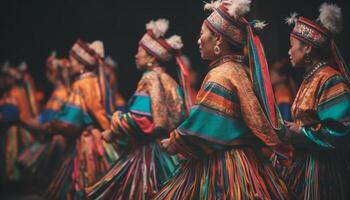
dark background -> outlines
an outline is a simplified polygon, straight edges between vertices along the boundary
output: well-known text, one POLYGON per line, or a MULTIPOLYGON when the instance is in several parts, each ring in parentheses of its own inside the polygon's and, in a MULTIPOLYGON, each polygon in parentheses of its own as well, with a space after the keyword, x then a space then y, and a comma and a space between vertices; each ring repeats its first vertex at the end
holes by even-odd
MULTIPOLYGON (((45 62, 51 51, 55 49, 58 53, 58 57, 65 57, 76 39, 80 38, 87 41, 100 40, 104 42, 106 54, 112 56, 119 64, 120 90, 124 96, 129 97, 133 90, 141 74, 136 68, 134 62, 134 57, 139 40, 145 32, 145 25, 150 19, 165 18, 170 19, 170 27, 167 36, 174 34, 181 35, 185 45, 183 52, 191 58, 194 68, 204 74, 207 69, 207 62, 201 61, 198 49, 197 40, 202 21, 209 14, 203 11, 203 2, 199 0, 145 0, 141 1, 95 0, 61 0, 57 1, 43 0, 0 0, 0 63, 10 60, 11 64, 17 64, 23 60, 27 61, 30 71, 33 75, 39 89, 48 92, 52 89, 45 77, 45 62)), ((284 24, 284 18, 294 11, 311 19, 316 19, 318 15, 318 9, 323 1, 319 0, 253 0, 250 19, 256 18, 267 21, 269 25, 261 35, 269 62, 282 58, 286 58, 289 45, 289 35, 291 28, 284 24)), ((345 5, 345 0, 334 1, 342 8, 344 19, 344 31, 338 38, 338 44, 346 61, 350 64, 349 53, 349 10, 345 5)))

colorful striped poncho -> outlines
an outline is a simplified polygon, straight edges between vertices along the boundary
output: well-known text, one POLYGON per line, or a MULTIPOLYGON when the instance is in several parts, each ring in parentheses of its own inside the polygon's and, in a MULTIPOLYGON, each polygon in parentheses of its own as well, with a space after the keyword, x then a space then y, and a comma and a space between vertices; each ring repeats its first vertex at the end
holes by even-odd
MULTIPOLYGON (((19 157, 18 164, 34 178, 39 179, 49 179, 59 163, 63 154, 66 145, 64 139, 63 135, 52 135, 48 133, 44 133, 41 141, 37 141, 24 150, 19 157)), ((68 96, 68 89, 63 85, 56 88, 52 94, 45 107, 45 110, 31 123, 35 123, 41 125, 41 126, 54 120, 57 115, 62 108, 68 96)))
POLYGON ((316 200, 327 199, 332 199, 337 200, 350 198, 348 188, 350 181, 348 146, 348 141, 350 126, 350 90, 344 79, 339 72, 329 66, 325 65, 319 69, 310 77, 304 80, 299 90, 292 107, 292 115, 295 122, 302 127, 300 135, 289 139, 294 144, 295 154, 291 168, 283 175, 287 184, 296 197, 303 200, 310 199, 316 200))
POLYGON ((273 146, 280 143, 268 121, 254 92, 252 82, 249 77, 249 68, 233 56, 224 56, 212 64, 212 69, 207 75, 198 94, 195 104, 192 108, 190 115, 179 127, 171 133, 171 140, 170 147, 181 157, 185 159, 177 173, 153 199, 234 199, 238 200, 247 199, 288 199, 288 193, 284 184, 275 173, 268 159, 266 159, 261 151, 261 147, 266 145, 273 146))
POLYGON ((164 71, 161 67, 156 67, 151 70, 145 72, 139 82, 135 93, 131 99, 128 107, 129 111, 125 114, 115 113, 112 118, 112 131, 115 133, 117 145, 124 151, 120 158, 107 174, 93 186, 86 189, 89 199, 150 199, 173 174, 176 169, 177 160, 162 150, 158 144, 157 140, 168 136, 168 132, 175 128, 184 118, 185 114, 185 108, 181 89, 175 81, 168 75, 164 71))
POLYGON ((16 181, 20 180, 23 176, 18 169, 17 162, 19 155, 23 150, 34 142, 34 139, 27 129, 26 129, 19 123, 34 117, 31 111, 30 103, 26 91, 23 87, 19 85, 15 85, 4 95, 0 101, 0 111, 3 118, 1 122, 2 129, 3 133, 1 133, 1 154, 0 156, 2 161, 0 167, 1 171, 1 180, 16 181))
POLYGON ((50 184, 45 196, 48 199, 85 199, 84 188, 92 184, 107 171, 113 162, 117 159, 118 155, 112 146, 103 141, 101 135, 100 129, 108 129, 110 126, 102 100, 101 91, 97 77, 93 72, 88 72, 81 75, 73 84, 66 103, 55 119, 52 123, 52 129, 59 134, 64 135, 68 146, 68 153, 64 156, 64 160, 54 176, 53 180, 50 184))

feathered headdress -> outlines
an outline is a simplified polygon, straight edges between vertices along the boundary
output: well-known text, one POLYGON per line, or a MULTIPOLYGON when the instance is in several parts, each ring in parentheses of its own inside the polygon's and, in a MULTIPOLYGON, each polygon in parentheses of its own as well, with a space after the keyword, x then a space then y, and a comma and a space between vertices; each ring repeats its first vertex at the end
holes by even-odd
POLYGON ((186 63, 183 59, 183 57, 180 50, 182 49, 183 45, 183 43, 181 37, 177 35, 174 35, 167 39, 166 40, 166 41, 172 49, 171 51, 173 51, 175 55, 176 61, 179 67, 178 73, 180 82, 181 85, 184 90, 186 109, 189 114, 189 112, 192 106, 192 102, 191 95, 192 91, 190 87, 190 78, 189 69, 186 63))
POLYGON ((169 26, 169 21, 166 19, 162 18, 157 20, 156 21, 152 20, 148 23, 146 25, 146 30, 150 30, 154 35, 156 38, 163 37, 167 31, 169 26))
POLYGON ((335 4, 327 3, 323 3, 320 7, 319 11, 320 13, 318 18, 314 21, 308 19, 304 17, 297 18, 297 14, 291 14, 293 15, 285 20, 289 24, 295 24, 294 28, 290 36, 311 45, 315 48, 326 49, 331 49, 332 56, 334 61, 338 66, 339 70, 350 84, 350 76, 349 70, 336 44, 334 39, 334 35, 339 34, 342 29, 342 17, 341 8, 335 4))
MULTIPOLYGON (((251 0, 224 0, 222 1, 216 1, 209 3, 204 6, 205 10, 213 10, 211 14, 204 22, 210 30, 224 37, 230 43, 242 49, 247 47, 249 60, 249 65, 251 69, 251 76, 257 96, 270 123, 276 130, 280 130, 282 128, 283 122, 276 104, 269 75, 268 65, 266 59, 263 47, 259 37, 256 32, 263 29, 267 24, 266 22, 257 20, 250 22, 246 20, 245 16, 250 10, 251 0)), ((260 138, 268 145, 275 145, 270 141, 264 140, 265 136, 257 136, 260 138)))

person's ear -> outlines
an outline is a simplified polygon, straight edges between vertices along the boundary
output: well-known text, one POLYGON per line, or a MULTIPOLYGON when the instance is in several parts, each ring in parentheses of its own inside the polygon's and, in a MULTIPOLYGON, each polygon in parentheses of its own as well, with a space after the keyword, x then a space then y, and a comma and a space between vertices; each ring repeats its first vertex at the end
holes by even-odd
POLYGON ((221 47, 224 42, 224 38, 220 35, 219 34, 215 34, 215 45, 221 47))
POLYGON ((306 54, 310 54, 312 50, 313 47, 311 45, 307 44, 308 45, 304 45, 304 50, 306 54))
POLYGON ((149 55, 148 57, 150 57, 148 59, 149 63, 155 63, 156 59, 154 56, 149 55))

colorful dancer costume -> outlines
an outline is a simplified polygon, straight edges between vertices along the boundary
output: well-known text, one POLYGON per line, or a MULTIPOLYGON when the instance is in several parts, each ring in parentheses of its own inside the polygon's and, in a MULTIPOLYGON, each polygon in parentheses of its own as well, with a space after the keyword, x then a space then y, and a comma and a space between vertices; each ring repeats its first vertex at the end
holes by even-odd
MULTIPOLYGON (((19 165, 32 175, 34 177, 32 178, 49 180, 51 177, 53 172, 60 163, 62 156, 66 146, 63 135, 52 135, 47 132, 46 127, 47 124, 55 119, 57 115, 62 108, 67 99, 69 90, 69 76, 68 71, 69 61, 65 59, 58 59, 54 56, 50 56, 47 61, 47 74, 49 79, 55 86, 53 93, 48 101, 44 110, 40 115, 33 119, 26 122, 27 126, 31 128, 36 134, 40 141, 37 141, 29 147, 24 150, 21 154, 18 161, 19 165)), ((42 184, 46 184, 46 181, 41 180, 42 184)))
MULTIPOLYGON (((225 55, 210 63, 211 69, 204 80, 188 118, 176 129, 171 134, 169 148, 185 159, 178 172, 153 199, 182 199, 230 199, 234 200, 251 199, 288 199, 288 192, 285 185, 275 172, 270 162, 261 151, 262 147, 274 147, 280 143, 273 127, 278 128, 281 124, 275 104, 263 49, 259 39, 253 32, 252 27, 243 16, 250 9, 250 1, 234 1, 213 2, 204 6, 213 10, 212 14, 204 21, 204 25, 214 34, 218 34, 238 49, 248 48, 250 68, 245 64, 245 56, 239 54, 239 49, 231 55, 225 55)), ((255 26, 260 27, 264 25, 262 22, 254 21, 255 26)))
POLYGON ((139 43, 139 50, 145 51, 147 55, 156 59, 157 64, 151 64, 147 64, 147 68, 138 84, 137 88, 128 105, 128 112, 123 114, 119 112, 115 113, 112 118, 112 132, 115 136, 117 145, 124 151, 120 158, 108 173, 99 181, 93 186, 87 188, 88 198, 93 199, 150 199, 173 174, 177 166, 177 160, 162 150, 158 144, 158 140, 165 137, 168 137, 168 133, 177 126, 184 119, 186 111, 184 99, 182 95, 182 91, 178 84, 166 73, 164 68, 158 64, 166 62, 175 54, 177 60, 180 66, 180 81, 189 87, 187 68, 180 57, 179 51, 183 45, 179 36, 173 36, 168 39, 162 38, 168 28, 168 21, 164 19, 160 19, 156 21, 152 21, 146 25, 147 31, 139 43))
POLYGON ((285 175, 285 181, 297 199, 310 199, 314 200, 329 199, 335 200, 342 199, 349 199, 349 183, 350 181, 348 143, 350 120, 350 100, 349 75, 348 70, 336 45, 333 36, 338 30, 339 21, 341 17, 341 12, 340 8, 333 4, 324 3, 320 8, 319 24, 304 17, 297 18, 294 13, 291 18, 287 18, 287 22, 296 23, 290 36, 304 43, 312 46, 315 50, 328 52, 326 57, 315 65, 306 74, 292 106, 292 116, 294 121, 301 129, 299 134, 293 133, 287 135, 287 141, 294 145, 295 151, 295 155, 290 168, 285 175))
POLYGON ((4 166, 1 166, 2 175, 1 179, 7 181, 18 181, 23 178, 23 174, 21 174, 16 164, 20 153, 25 148, 32 144, 35 140, 28 130, 24 127, 22 123, 34 117, 37 108, 35 102, 31 105, 30 96, 34 94, 31 89, 31 85, 28 81, 29 74, 25 74, 25 69, 23 69, 12 67, 3 67, 3 73, 6 74, 12 83, 1 99, 0 104, 2 117, 1 122, 2 130, 4 131, 1 135, 1 157, 5 158, 4 166))
POLYGON ((84 67, 77 76, 75 80, 72 84, 71 90, 67 102, 56 118, 51 124, 52 132, 64 135, 67 142, 69 151, 50 185, 45 195, 46 199, 85 199, 84 188, 92 184, 108 170, 110 166, 118 157, 113 147, 109 144, 105 143, 102 139, 100 130, 108 129, 110 125, 103 102, 102 87, 99 81, 98 77, 94 71, 101 65, 101 53, 104 45, 100 42, 95 42, 91 44, 78 40, 73 46, 70 55, 71 66, 78 63, 84 67))

